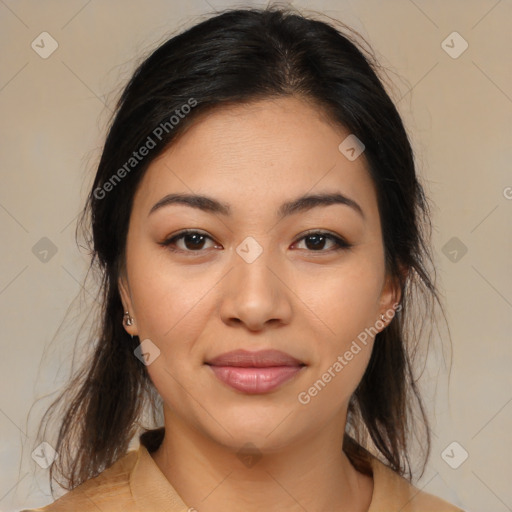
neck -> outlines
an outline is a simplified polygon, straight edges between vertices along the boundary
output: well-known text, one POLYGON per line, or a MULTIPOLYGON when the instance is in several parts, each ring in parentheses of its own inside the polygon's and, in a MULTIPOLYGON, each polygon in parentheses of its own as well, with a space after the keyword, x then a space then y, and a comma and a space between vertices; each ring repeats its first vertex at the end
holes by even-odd
POLYGON ((247 444, 243 450, 221 445, 205 434, 185 424, 166 410, 165 415, 166 433, 160 447, 151 454, 156 464, 187 505, 201 512, 218 512, 276 510, 302 511, 307 510, 349 512, 363 512, 368 510, 373 491, 373 479, 356 471, 342 449, 344 422, 334 421, 322 429, 283 447, 260 451, 253 445, 247 444))

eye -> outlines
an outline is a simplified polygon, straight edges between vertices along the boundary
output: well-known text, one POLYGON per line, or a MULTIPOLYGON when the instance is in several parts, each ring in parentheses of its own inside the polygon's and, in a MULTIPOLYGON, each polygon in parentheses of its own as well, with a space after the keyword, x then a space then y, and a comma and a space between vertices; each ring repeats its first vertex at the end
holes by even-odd
MULTIPOLYGON (((185 230, 167 239, 159 244, 174 252, 204 252, 205 241, 208 240, 214 241, 211 237, 197 230, 185 230), (180 248, 179 242, 183 242, 180 248)), ((308 233, 299 239, 295 244, 304 240, 307 248, 310 252, 329 252, 329 250, 324 250, 326 242, 330 242, 335 245, 332 250, 337 251, 350 248, 353 246, 341 238, 328 232, 318 231, 314 231, 308 233)))
POLYGON ((334 244, 334 249, 330 249, 336 251, 350 248, 353 246, 341 238, 328 232, 318 231, 314 231, 308 233, 297 241, 299 242, 304 240, 306 244, 307 249, 313 252, 329 252, 329 250, 323 250, 327 240, 334 244))
POLYGON ((185 230, 163 241, 160 245, 167 247, 174 252, 200 252, 204 248, 205 240, 208 239, 213 241, 211 237, 199 231, 193 230, 185 230), (177 248, 176 247, 178 241, 183 241, 182 246, 177 248))

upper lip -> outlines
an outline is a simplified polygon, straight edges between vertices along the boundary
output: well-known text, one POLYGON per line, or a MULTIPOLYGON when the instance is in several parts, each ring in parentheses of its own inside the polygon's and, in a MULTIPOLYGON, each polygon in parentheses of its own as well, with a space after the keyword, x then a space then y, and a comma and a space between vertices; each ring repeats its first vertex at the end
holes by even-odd
POLYGON ((237 350, 228 352, 215 357, 207 361, 206 364, 217 366, 253 367, 297 366, 303 366, 304 363, 288 354, 277 350, 270 349, 266 350, 255 351, 237 350))

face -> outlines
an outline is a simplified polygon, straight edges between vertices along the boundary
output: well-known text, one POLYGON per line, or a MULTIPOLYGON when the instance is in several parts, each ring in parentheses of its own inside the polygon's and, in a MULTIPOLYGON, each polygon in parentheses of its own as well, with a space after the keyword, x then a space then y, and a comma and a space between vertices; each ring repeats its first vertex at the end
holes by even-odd
POLYGON ((193 428, 224 446, 239 447, 249 440, 262 450, 273 449, 306 439, 330 425, 343 431, 348 402, 362 377, 370 357, 375 333, 385 327, 378 320, 398 302, 397 289, 386 276, 381 228, 375 190, 363 155, 350 160, 337 148, 350 132, 328 121, 315 106, 295 97, 222 108, 202 117, 150 165, 137 190, 131 214, 126 247, 126 270, 119 282, 123 304, 135 320, 134 325, 125 327, 130 334, 139 336, 149 354, 147 370, 164 403, 165 419, 193 428), (299 363, 277 361, 260 363, 274 368, 237 368, 242 360, 211 364, 215 357, 236 350, 248 351, 279 350, 299 363), (184 196, 206 196, 210 200, 186 202, 184 196), (321 199, 296 201, 303 196, 325 196, 321 199), (171 200, 170 194, 182 196, 181 201, 171 200))

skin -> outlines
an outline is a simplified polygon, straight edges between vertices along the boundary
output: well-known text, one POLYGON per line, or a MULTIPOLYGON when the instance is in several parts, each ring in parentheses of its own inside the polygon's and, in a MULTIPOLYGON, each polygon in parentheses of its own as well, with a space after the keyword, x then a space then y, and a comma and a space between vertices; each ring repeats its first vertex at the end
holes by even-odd
POLYGON ((374 339, 370 336, 367 344, 306 406, 298 401, 298 394, 309 389, 361 333, 400 300, 397 284, 386 275, 380 219, 374 187, 363 155, 351 162, 337 148, 350 132, 327 119, 316 105, 301 98, 289 97, 221 108, 199 118, 178 140, 150 165, 137 190, 132 209, 126 245, 126 270, 118 281, 124 306, 135 322, 125 330, 143 340, 149 339, 161 352, 146 368, 163 401, 166 435, 160 448, 151 456, 187 505, 201 512, 281 510, 298 511, 366 511, 372 499, 373 479, 356 471, 341 449, 349 399, 362 377, 369 360, 374 339), (232 389, 216 378, 205 360, 238 348, 253 350, 272 348, 285 351, 308 365, 292 379, 270 393, 250 395, 232 389), (351 207, 339 204, 319 206, 278 220, 276 213, 281 204, 304 194, 339 192, 357 202, 364 212, 364 218, 351 207), (167 205, 148 215, 153 205, 169 193, 200 193, 231 205, 231 216, 208 212, 180 204, 167 205), (328 239, 316 246, 304 235, 309 230, 331 232, 354 246, 336 251, 336 244, 328 239), (184 229, 194 228, 208 236, 202 245, 187 236, 175 242, 176 253, 159 243, 184 229), (249 264, 235 250, 250 235, 264 251, 249 264), (260 457, 245 465, 237 454, 247 442, 255 446, 260 457))

